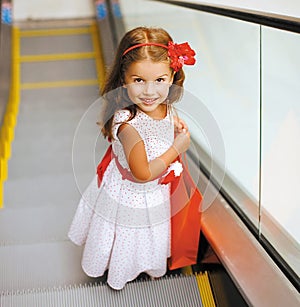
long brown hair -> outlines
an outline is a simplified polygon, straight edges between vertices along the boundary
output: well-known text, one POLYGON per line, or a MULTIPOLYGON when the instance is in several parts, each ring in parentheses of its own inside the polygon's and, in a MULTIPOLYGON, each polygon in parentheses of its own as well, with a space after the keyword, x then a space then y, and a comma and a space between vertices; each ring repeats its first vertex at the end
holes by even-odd
MULTIPOLYGON (((109 72, 101 94, 102 94, 104 101, 104 109, 100 123, 102 134, 106 137, 113 138, 112 131, 113 116, 115 112, 121 109, 126 109, 130 111, 131 115, 130 120, 137 114, 137 106, 131 102, 127 94, 127 90, 123 87, 125 72, 132 63, 148 59, 154 62, 169 61, 167 49, 157 46, 143 46, 132 50, 124 55, 123 54, 125 50, 132 46, 143 43, 158 43, 168 46, 168 42, 173 40, 165 30, 158 28, 138 27, 125 34, 120 43, 116 53, 114 62, 109 72)), ((181 98, 183 90, 182 87, 185 77, 183 70, 181 69, 176 72, 174 70, 173 84, 177 86, 171 86, 168 95, 167 102, 171 104, 177 101, 181 98)))

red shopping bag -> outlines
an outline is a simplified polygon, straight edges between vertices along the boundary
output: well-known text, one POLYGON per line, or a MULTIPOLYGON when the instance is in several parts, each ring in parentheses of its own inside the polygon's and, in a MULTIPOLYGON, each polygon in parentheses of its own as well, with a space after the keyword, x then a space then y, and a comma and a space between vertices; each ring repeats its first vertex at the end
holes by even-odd
MULTIPOLYGON (((183 170, 180 176, 176 177, 174 176, 174 172, 170 172, 167 176, 161 177, 159 183, 164 184, 171 183, 170 195, 171 207, 171 256, 168 262, 169 269, 173 270, 179 268, 194 264, 197 262, 198 247, 201 227, 201 206, 202 196, 191 176, 188 169, 179 156, 177 160, 183 165, 183 170)), ((128 175, 128 170, 122 169, 122 168, 112 150, 112 146, 110 145, 97 168, 98 182, 98 187, 100 187, 104 173, 111 160, 116 158, 116 163, 121 173, 123 178, 134 181, 132 175, 128 175)))
POLYGON ((108 148, 101 161, 97 167, 97 171, 98 187, 99 188, 101 184, 103 177, 105 171, 113 157, 112 146, 111 144, 108 148))
MULTIPOLYGON (((171 256, 168 263, 169 270, 171 270, 183 267, 197 263, 197 257, 201 226, 201 206, 202 196, 191 176, 187 168, 179 157, 179 162, 181 162, 183 167, 183 171, 180 176, 176 177, 171 182, 171 256)), ((167 179, 161 182, 166 183, 167 179)))

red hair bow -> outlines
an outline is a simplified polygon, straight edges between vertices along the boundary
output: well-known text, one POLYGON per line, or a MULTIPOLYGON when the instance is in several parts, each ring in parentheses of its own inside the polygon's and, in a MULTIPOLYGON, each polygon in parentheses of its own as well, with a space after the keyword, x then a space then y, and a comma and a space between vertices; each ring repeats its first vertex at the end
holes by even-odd
POLYGON ((168 54, 171 60, 171 62, 170 67, 173 68, 176 72, 181 69, 184 64, 187 65, 194 65, 196 61, 194 57, 195 55, 195 51, 191 48, 187 42, 181 44, 177 44, 170 41, 168 44, 168 54))

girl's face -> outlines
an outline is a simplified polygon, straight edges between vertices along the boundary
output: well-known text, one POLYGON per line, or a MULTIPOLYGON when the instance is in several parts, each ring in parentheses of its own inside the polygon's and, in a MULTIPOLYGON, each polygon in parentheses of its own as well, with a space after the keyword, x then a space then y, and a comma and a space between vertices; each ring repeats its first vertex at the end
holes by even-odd
POLYGON ((169 88, 172 84, 173 80, 173 74, 168 62, 153 62, 150 60, 144 60, 139 62, 135 62, 130 65, 125 74, 125 83, 123 86, 127 89, 128 95, 132 102, 138 106, 141 110, 151 116, 156 114, 158 106, 166 101, 169 92, 169 88))

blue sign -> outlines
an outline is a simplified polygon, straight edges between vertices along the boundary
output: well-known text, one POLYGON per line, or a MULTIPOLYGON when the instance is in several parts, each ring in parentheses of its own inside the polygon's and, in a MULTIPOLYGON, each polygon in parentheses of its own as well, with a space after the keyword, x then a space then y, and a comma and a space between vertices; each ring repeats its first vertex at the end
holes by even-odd
POLYGON ((1 22, 4 24, 12 24, 12 8, 10 4, 4 4, 2 5, 1 14, 1 22))
POLYGON ((106 3, 103 1, 99 1, 97 2, 96 3, 96 14, 97 18, 101 20, 102 19, 104 19, 107 15, 107 10, 106 3))
POLYGON ((114 2, 116 3, 113 3, 112 7, 114 16, 118 18, 121 18, 122 16, 121 10, 120 8, 120 4, 118 2, 114 2))

